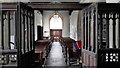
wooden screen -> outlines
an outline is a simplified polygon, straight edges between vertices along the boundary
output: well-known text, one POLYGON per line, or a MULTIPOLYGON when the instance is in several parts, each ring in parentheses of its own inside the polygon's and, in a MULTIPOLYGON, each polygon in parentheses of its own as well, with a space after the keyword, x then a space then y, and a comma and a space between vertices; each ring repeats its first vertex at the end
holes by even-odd
POLYGON ((51 29, 50 32, 50 36, 52 40, 57 39, 61 39, 62 37, 62 29, 51 29))
POLYGON ((83 12, 83 22, 82 20, 83 28, 83 42, 82 40, 83 44, 82 55, 83 64, 87 66, 97 66, 99 68, 104 68, 104 66, 114 66, 114 67, 119 65, 120 63, 120 55, 119 51, 120 51, 119 47, 120 47, 119 43, 120 39, 120 30, 119 32, 120 28, 119 29, 120 25, 120 16, 119 18, 120 14, 120 4, 106 3, 94 3, 87 7, 82 10, 83 12))

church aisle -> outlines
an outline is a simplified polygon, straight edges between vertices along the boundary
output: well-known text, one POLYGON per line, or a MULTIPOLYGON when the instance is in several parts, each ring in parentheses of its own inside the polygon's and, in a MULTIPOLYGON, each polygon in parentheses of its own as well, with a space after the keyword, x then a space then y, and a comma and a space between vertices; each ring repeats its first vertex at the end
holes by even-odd
POLYGON ((56 66, 54 67, 59 66, 57 67, 61 66, 60 67, 62 66, 65 67, 66 66, 65 59, 62 52, 62 47, 60 43, 61 42, 53 42, 52 45, 51 50, 47 59, 45 66, 49 67, 50 65, 50 67, 53 66, 51 67, 56 66))

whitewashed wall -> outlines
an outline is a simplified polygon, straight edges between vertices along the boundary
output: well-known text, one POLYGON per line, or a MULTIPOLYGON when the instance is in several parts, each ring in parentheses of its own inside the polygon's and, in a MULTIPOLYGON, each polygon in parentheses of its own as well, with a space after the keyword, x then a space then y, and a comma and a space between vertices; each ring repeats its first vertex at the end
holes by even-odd
POLYGON ((106 0, 107 3, 118 3, 120 0, 106 0))
POLYGON ((73 11, 70 17, 70 38, 71 38, 77 41, 77 29, 78 17, 79 11, 73 11))
POLYGON ((80 0, 80 3, 84 3, 93 2, 101 2, 112 3, 116 3, 120 2, 120 0, 80 0))
POLYGON ((82 34, 81 27, 81 11, 73 11, 70 17, 70 38, 74 39, 76 41, 81 40, 82 36, 81 38, 82 34))
POLYGON ((42 14, 37 10, 36 9, 34 13, 35 15, 35 20, 34 18, 35 24, 34 23, 35 27, 35 40, 37 40, 37 26, 40 25, 38 26, 43 26, 42 21, 42 14))
POLYGON ((70 37, 70 18, 69 11, 62 11, 60 12, 63 18, 63 26, 62 37, 70 37))
POLYGON ((81 0, 80 3, 84 3, 95 2, 106 2, 106 0, 81 0))

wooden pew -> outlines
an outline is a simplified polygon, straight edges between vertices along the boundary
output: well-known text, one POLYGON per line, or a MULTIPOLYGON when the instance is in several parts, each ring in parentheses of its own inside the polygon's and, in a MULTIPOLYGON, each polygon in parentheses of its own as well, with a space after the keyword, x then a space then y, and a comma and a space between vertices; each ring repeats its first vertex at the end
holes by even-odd
POLYGON ((47 49, 46 49, 49 44, 50 44, 50 40, 43 39, 45 40, 40 40, 36 41, 35 50, 35 66, 38 67, 43 65, 46 58, 46 55, 47 49))

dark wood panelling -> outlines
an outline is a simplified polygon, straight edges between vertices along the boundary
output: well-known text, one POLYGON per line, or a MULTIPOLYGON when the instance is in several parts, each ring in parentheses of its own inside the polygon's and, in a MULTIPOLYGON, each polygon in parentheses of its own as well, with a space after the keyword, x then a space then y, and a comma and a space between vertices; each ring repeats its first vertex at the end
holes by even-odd
POLYGON ((62 37, 62 29, 50 29, 50 36, 52 40, 55 39, 61 39, 62 37))
MULTIPOLYGON (((119 14, 120 16, 120 4, 116 3, 94 3, 92 4, 91 5, 87 7, 82 10, 83 12, 83 22, 82 20, 83 26, 83 31, 84 29, 83 35, 84 33, 83 39, 84 37, 83 42, 83 47, 82 52, 83 64, 85 64, 87 66, 97 66, 97 68, 104 68, 109 66, 113 67, 111 66, 119 66, 120 62, 119 55, 119 51, 120 51, 119 47, 117 49, 117 45, 118 46, 120 45, 115 42, 119 40, 116 40, 116 31, 117 33, 116 28, 116 23, 120 23, 119 22, 115 21, 120 19, 119 14), (92 27, 94 28, 92 37, 90 34, 90 29, 89 31, 87 30, 88 28, 91 29, 88 24, 91 24, 89 23, 93 23, 92 27), (88 42, 90 42, 89 38, 92 38, 93 40, 94 41, 90 43, 94 43, 92 48, 92 50, 87 48, 90 48, 91 44, 88 42), (92 20, 91 20, 89 16, 93 17, 92 18, 92 20), (111 35, 109 31, 113 31, 114 32, 110 32, 112 33, 111 35), (91 57, 94 60, 90 60, 91 57), (95 64, 90 64, 92 63, 97 63, 95 64), (92 12, 92 14, 89 13, 92 12), (112 41, 112 45, 111 43, 112 41)), ((120 26, 119 24, 118 28, 118 30, 120 26)))

